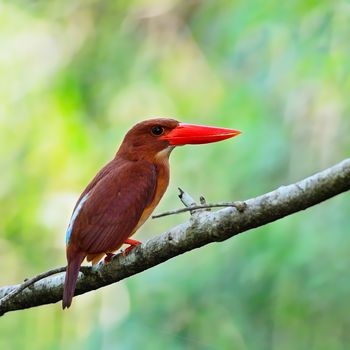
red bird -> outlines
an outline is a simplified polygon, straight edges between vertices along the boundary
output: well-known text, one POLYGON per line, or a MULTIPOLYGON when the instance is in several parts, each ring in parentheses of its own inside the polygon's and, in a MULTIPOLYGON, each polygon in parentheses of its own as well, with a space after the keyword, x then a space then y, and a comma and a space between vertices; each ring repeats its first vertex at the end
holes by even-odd
POLYGON ((105 261, 108 262, 116 251, 124 244, 129 244, 128 251, 141 242, 129 239, 147 219, 159 202, 167 188, 169 180, 169 156, 174 147, 189 144, 201 144, 215 142, 236 136, 241 133, 237 130, 181 123, 173 119, 158 118, 144 121, 137 124, 127 133, 114 159, 104 166, 88 185, 81 195, 75 207, 67 230, 66 241, 67 247, 66 252, 68 264, 66 272, 62 308, 68 308, 71 304, 75 289, 80 266, 85 258, 94 265, 98 263, 102 257, 106 255, 105 261))

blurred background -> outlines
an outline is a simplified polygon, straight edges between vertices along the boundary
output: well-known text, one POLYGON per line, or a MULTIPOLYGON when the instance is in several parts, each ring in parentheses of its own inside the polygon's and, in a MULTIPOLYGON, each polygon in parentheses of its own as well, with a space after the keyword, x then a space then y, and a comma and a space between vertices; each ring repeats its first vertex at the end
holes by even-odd
MULTIPOLYGON (((167 0, 113 1, 99 0, 11 1, 0 1, 0 209, 0 243, 1 285, 13 284, 45 270, 65 264, 65 231, 75 202, 87 183, 104 164, 113 157, 124 134, 136 122, 155 116, 174 117, 182 121, 234 128, 244 131, 240 137, 216 144, 178 148, 171 156, 172 173, 170 187, 156 212, 178 208, 177 187, 181 187, 197 198, 202 194, 211 202, 246 199, 301 179, 349 157, 350 135, 350 2, 309 0, 190 1, 167 0)), ((71 309, 63 313, 59 303, 7 314, 0 319, 0 348, 5 349, 262 349, 348 349, 350 342, 350 297, 350 194, 344 194, 315 207, 219 244, 214 244, 181 256, 119 283, 76 298, 71 309)), ((139 240, 146 240, 188 219, 188 213, 147 222, 137 235, 139 240)))

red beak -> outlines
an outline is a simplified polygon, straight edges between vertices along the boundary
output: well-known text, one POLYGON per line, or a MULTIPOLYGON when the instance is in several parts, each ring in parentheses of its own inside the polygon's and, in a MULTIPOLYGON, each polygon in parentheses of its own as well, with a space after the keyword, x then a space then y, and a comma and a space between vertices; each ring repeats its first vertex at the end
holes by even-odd
POLYGON ((179 125, 168 133, 168 134, 161 137, 160 139, 169 140, 170 145, 178 146, 182 145, 191 144, 202 144, 215 142, 223 140, 239 135, 241 132, 237 130, 207 126, 198 125, 182 123, 179 123, 179 125))

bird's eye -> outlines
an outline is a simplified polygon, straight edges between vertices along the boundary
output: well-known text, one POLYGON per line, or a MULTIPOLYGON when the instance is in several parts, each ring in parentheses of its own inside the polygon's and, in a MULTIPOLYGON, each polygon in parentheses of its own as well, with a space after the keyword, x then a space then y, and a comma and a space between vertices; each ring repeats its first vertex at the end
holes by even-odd
POLYGON ((152 127, 151 131, 153 135, 158 136, 162 135, 164 131, 164 128, 160 126, 155 126, 153 127, 152 127))

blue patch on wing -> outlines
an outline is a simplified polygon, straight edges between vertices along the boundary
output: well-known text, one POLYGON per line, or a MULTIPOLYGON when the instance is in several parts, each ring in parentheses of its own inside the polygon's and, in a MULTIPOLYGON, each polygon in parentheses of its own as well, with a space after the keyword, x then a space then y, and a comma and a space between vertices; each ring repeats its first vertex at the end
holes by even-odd
POLYGON ((87 193, 81 200, 76 207, 73 213, 67 230, 66 235, 66 246, 67 244, 68 246, 71 235, 74 223, 85 201, 87 200, 89 193, 87 193))

